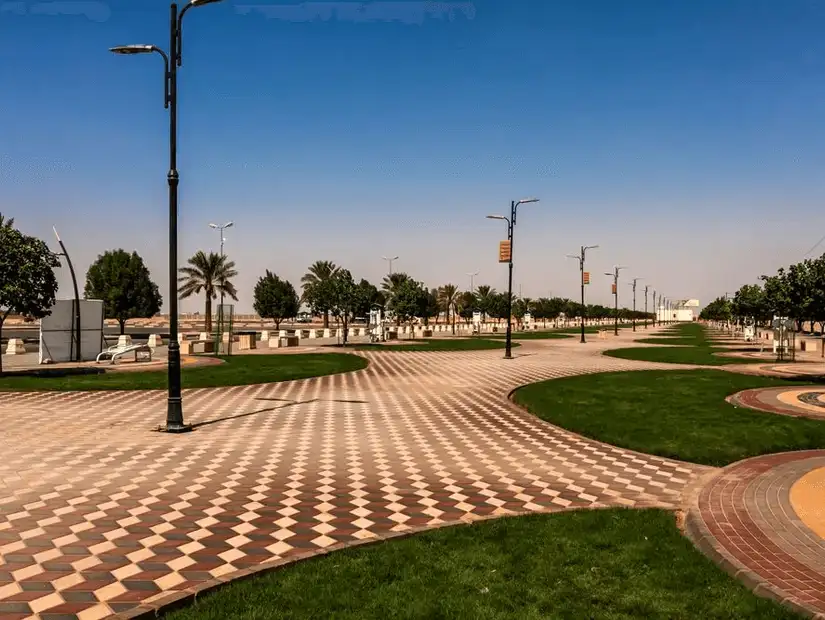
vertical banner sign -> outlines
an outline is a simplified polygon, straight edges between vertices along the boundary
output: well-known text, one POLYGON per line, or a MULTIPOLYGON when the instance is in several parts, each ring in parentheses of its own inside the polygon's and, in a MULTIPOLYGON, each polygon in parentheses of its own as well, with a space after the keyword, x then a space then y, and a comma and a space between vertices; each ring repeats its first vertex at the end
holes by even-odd
POLYGON ((505 263, 510 262, 511 258, 511 243, 508 239, 507 241, 501 241, 499 245, 499 263, 505 263))
POLYGON ((613 284, 612 285, 612 294, 615 295, 616 295, 617 291, 617 288, 615 283, 613 284))
POLYGON ((588 285, 590 284, 590 273, 588 272, 583 272, 583 284, 588 285))

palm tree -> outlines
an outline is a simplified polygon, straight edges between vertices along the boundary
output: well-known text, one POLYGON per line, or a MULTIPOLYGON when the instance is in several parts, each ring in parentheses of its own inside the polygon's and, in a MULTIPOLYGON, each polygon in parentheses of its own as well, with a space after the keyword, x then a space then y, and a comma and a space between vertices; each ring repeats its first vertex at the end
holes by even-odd
POLYGON ((445 319, 448 324, 450 324, 451 311, 453 316, 452 329, 453 333, 455 333, 455 320, 456 304, 458 300, 459 291, 457 286, 453 284, 446 284, 438 289, 438 299, 441 306, 445 311, 445 319))
POLYGON ((411 279, 406 273, 397 272, 384 277, 382 284, 382 290, 386 292, 391 299, 393 294, 401 284, 411 279))
POLYGON ((203 251, 199 251, 188 259, 189 266, 179 268, 179 272, 184 275, 179 277, 179 295, 182 300, 196 294, 205 293, 205 332, 211 332, 212 326, 212 300, 217 298, 220 293, 237 301, 237 292, 230 280, 238 275, 233 261, 227 261, 227 256, 212 252, 207 255, 203 251))
POLYGON ((4 228, 11 229, 14 223, 14 218, 5 218, 1 212, 0 214, 0 228, 4 228))
POLYGON ((476 295, 478 302, 479 309, 484 317, 486 319, 492 303, 496 295, 495 289, 487 285, 481 285, 476 288, 476 295))
MULTIPOLYGON (((332 261, 317 261, 309 267, 308 272, 301 278, 303 292, 302 297, 302 302, 311 303, 314 291, 329 282, 338 271, 339 267, 332 261)), ((324 328, 329 328, 329 309, 324 307, 324 328)))

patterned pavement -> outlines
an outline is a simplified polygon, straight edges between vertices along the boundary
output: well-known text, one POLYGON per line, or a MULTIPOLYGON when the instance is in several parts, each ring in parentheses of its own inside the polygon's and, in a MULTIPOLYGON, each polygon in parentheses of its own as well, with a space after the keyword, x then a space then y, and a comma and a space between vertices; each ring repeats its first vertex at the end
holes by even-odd
POLYGON ((805 386, 798 387, 759 388, 744 390, 730 396, 727 400, 735 405, 754 409, 771 413, 796 417, 807 417, 817 419, 825 419, 825 386, 805 386))
POLYGON ((710 470, 608 446, 553 427, 515 408, 505 398, 514 387, 543 379, 611 370, 678 368, 602 357, 599 350, 616 347, 616 340, 582 346, 572 341, 525 342, 514 360, 503 360, 500 351, 449 353, 367 353, 371 366, 356 373, 276 384, 185 391, 186 420, 197 425, 193 433, 171 436, 153 431, 165 416, 164 392, 0 393, 0 618, 93 619, 151 611, 171 599, 259 567, 358 542, 453 522, 524 512, 607 506, 681 506, 685 489, 710 470))

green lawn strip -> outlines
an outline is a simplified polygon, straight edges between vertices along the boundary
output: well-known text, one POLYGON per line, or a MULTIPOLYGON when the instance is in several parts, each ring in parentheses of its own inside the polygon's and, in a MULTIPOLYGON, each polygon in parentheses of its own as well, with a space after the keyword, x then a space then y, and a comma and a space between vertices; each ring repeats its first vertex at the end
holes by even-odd
POLYGON ((788 620, 802 618, 774 601, 757 597, 706 558, 677 529, 673 515, 658 509, 634 510, 619 508, 504 518, 436 530, 360 548, 341 550, 237 583, 231 583, 198 599, 192 606, 166 614, 167 620, 311 620, 331 618, 338 620, 435 620, 458 619, 491 620, 503 619, 522 620, 592 618, 615 620, 646 619, 693 620, 735 619, 788 620))
POLYGON ((789 417, 735 407, 723 400, 729 395, 744 389, 805 384, 777 379, 743 375, 710 369, 697 370, 645 371, 595 374, 542 382, 523 387, 514 393, 514 400, 540 418, 574 432, 614 445, 642 452, 706 465, 721 466, 752 456, 785 451, 825 448, 825 421, 789 417))
MULTIPOLYGON (((182 383, 184 388, 194 388, 243 385, 278 382, 346 372, 365 368, 368 363, 362 356, 338 353, 306 354, 238 355, 223 357, 225 364, 182 368, 182 383)), ((165 369, 161 371, 127 371, 93 374, 40 377, 7 375, 0 377, 0 390, 24 391, 43 390, 132 390, 163 389, 167 388, 167 373, 165 369)))
POLYGON ((695 323, 686 323, 672 327, 672 335, 663 336, 659 335, 636 342, 646 344, 679 345, 670 347, 625 348, 606 351, 604 355, 623 359, 664 363, 672 363, 693 364, 713 366, 748 363, 765 363, 764 359, 730 357, 715 355, 719 353, 729 353, 733 349, 724 347, 714 346, 717 342, 709 337, 707 330, 703 325, 695 323))
MULTIPOLYGON (((362 344, 352 345, 352 349, 360 351, 458 351, 500 349, 505 347, 504 341, 484 338, 467 337, 465 338, 434 339, 403 341, 398 342, 407 342, 411 344, 362 344)), ((519 343, 512 343, 515 348, 519 343)))

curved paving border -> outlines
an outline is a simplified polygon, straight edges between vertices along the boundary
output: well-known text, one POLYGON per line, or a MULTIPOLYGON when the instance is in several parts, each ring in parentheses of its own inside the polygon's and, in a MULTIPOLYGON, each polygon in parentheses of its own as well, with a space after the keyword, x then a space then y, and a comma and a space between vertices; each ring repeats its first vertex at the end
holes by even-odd
POLYGON ((634 453, 577 436, 513 408, 502 398, 515 387, 551 378, 607 371, 681 368, 599 356, 607 342, 587 346, 558 340, 521 346, 515 360, 502 360, 501 351, 365 353, 371 365, 357 372, 278 384, 185 390, 186 420, 199 426, 192 434, 173 436, 148 431, 165 414, 164 392, 0 393, 0 564, 0 614, 4 619, 61 615, 82 619, 146 613, 231 578, 365 540, 376 540, 432 527, 502 515, 609 506, 658 506, 679 508, 685 492, 707 468, 634 453))
POLYGON ((825 403, 820 402, 822 396, 825 392, 825 386, 806 385, 808 386, 759 388, 743 390, 732 395, 726 399, 733 405, 770 413, 795 417, 804 417, 814 419, 825 419, 825 403))
POLYGON ((825 450, 816 450, 768 455, 745 460, 727 467, 702 488, 689 511, 686 524, 687 532, 701 550, 760 595, 776 599, 806 615, 825 619, 825 541, 804 525, 791 507, 789 493, 794 482, 810 471, 825 466, 825 450))

